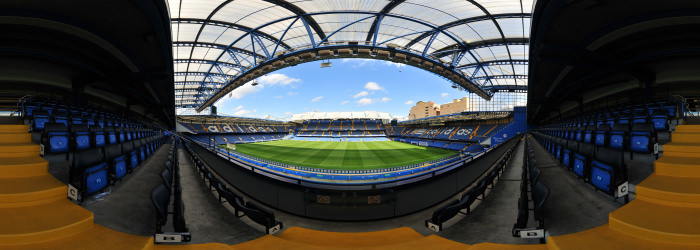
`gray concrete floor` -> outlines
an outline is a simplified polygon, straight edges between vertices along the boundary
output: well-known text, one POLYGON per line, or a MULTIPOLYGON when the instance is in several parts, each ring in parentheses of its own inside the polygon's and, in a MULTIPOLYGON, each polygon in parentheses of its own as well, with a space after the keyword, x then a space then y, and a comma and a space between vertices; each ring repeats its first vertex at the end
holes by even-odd
POLYGON ((596 191, 593 187, 577 177, 573 172, 569 171, 535 140, 530 137, 530 144, 534 149, 538 167, 542 170, 539 180, 548 186, 550 194, 543 207, 544 219, 545 227, 551 236, 563 235, 578 232, 608 223, 608 214, 623 205, 607 195, 596 191))
POLYGON ((468 244, 473 244, 485 242, 509 244, 538 244, 540 240, 534 239, 528 239, 516 238, 512 236, 512 228, 517 219, 518 208, 517 203, 519 197, 522 169, 522 163, 524 148, 523 143, 519 143, 502 175, 489 194, 470 215, 457 215, 465 218, 453 225, 437 235, 453 240, 468 244))
POLYGON ((244 218, 237 218, 233 213, 233 208, 230 212, 228 207, 220 203, 197 172, 194 168, 192 161, 185 149, 178 149, 178 155, 180 170, 181 186, 183 191, 182 198, 185 205, 185 219, 192 236, 191 244, 214 242, 229 244, 237 244, 255 239, 264 235, 263 231, 252 228, 243 222, 244 218))
POLYGON ((166 161, 170 144, 163 144, 154 154, 145 161, 130 174, 126 175, 122 180, 114 185, 109 187, 105 193, 95 195, 83 201, 82 206, 94 213, 96 223, 115 230, 127 233, 144 236, 152 236, 155 231, 155 227, 156 213, 151 200, 151 190, 163 182, 159 173, 165 168, 164 163, 166 161))

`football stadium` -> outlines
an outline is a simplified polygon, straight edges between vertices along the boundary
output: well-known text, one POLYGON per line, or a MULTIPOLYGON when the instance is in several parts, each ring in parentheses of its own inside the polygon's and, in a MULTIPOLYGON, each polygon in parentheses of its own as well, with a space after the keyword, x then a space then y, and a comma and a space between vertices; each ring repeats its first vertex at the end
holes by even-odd
POLYGON ((0 0, 0 249, 565 249, 700 249, 700 32, 700 1, 508 0, 173 0, 37 1, 0 0))

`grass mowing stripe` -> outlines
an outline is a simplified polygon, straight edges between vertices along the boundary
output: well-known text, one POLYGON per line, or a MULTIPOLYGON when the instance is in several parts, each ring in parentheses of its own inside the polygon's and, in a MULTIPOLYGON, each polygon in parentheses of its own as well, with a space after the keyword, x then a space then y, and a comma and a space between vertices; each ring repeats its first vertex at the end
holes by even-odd
POLYGON ((373 169, 386 167, 387 165, 380 157, 375 151, 370 148, 370 144, 375 144, 368 142, 363 142, 358 145, 358 151, 363 162, 362 169, 373 169))
POLYGON ((317 149, 307 149, 310 150, 314 150, 315 152, 309 157, 306 160, 302 161, 304 164, 308 164, 315 167, 319 167, 323 166, 320 163, 328 157, 328 155, 333 151, 331 150, 337 148, 337 144, 326 144, 324 145, 320 145, 323 146, 317 149))
POLYGON ((344 169, 364 169, 364 165, 359 149, 358 151, 358 146, 361 144, 355 143, 348 143, 347 146, 344 158, 343 157, 342 165, 340 166, 344 166, 344 169))

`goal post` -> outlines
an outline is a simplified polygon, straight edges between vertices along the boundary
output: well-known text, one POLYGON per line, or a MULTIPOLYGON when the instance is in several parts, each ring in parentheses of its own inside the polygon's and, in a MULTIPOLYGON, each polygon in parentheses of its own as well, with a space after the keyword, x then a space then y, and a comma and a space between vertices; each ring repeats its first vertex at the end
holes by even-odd
POLYGON ((228 143, 227 146, 228 149, 232 150, 236 150, 236 145, 234 144, 228 143))

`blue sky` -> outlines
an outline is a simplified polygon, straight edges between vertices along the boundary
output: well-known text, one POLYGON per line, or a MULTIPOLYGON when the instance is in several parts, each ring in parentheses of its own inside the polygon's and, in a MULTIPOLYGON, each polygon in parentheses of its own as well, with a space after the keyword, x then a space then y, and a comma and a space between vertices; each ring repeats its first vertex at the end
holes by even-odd
POLYGON ((326 112, 349 111, 370 111, 389 112, 392 116, 407 117, 410 109, 417 101, 434 101, 439 104, 445 103, 467 96, 466 92, 452 88, 451 83, 427 71, 407 65, 401 65, 385 61, 368 59, 331 59, 333 66, 328 68, 320 68, 321 61, 306 63, 272 72, 257 79, 260 84, 252 87, 249 83, 235 90, 215 104, 219 113, 230 115, 284 120, 292 114, 314 111, 326 112))

